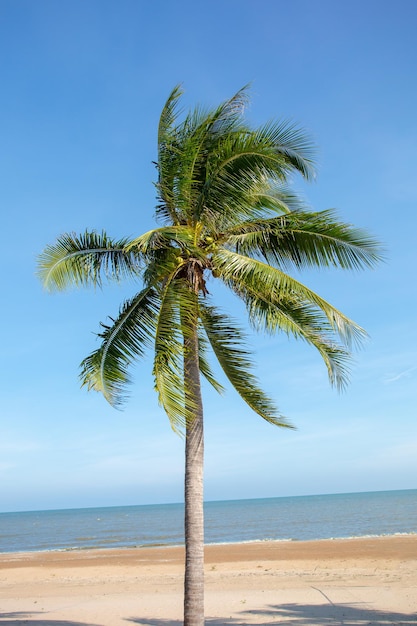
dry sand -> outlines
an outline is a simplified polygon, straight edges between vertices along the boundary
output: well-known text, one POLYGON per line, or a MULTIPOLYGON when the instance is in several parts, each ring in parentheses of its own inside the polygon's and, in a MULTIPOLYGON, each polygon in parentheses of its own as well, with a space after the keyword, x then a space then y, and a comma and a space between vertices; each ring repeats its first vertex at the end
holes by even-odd
MULTIPOLYGON (((206 623, 212 626, 261 624, 314 625, 417 625, 417 536, 391 537, 305 542, 267 542, 206 547, 206 623)), ((0 625, 16 626, 23 624, 42 626, 179 626, 182 622, 182 596, 183 552, 182 548, 121 549, 0 555, 0 625)))

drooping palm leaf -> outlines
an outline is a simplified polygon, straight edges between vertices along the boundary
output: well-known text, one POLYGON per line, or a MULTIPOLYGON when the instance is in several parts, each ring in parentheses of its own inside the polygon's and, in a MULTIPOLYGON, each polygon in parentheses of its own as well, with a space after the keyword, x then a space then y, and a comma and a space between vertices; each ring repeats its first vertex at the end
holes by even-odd
POLYGON ((115 407, 120 407, 125 399, 125 389, 130 380, 128 373, 128 368, 133 361, 143 356, 145 349, 150 348, 154 337, 159 307, 159 298, 154 288, 146 288, 134 297, 123 304, 116 319, 111 319, 111 324, 102 324, 103 330, 97 335, 101 340, 101 346, 88 357, 82 361, 80 377, 82 385, 86 385, 88 389, 102 392, 107 401, 115 407))
POLYGON ((247 288, 254 293, 263 293, 266 298, 281 297, 286 298, 294 293, 297 301, 310 303, 322 311, 332 328, 346 345, 359 344, 366 336, 365 331, 341 312, 317 294, 298 281, 282 271, 265 263, 225 249, 216 250, 212 260, 214 270, 221 279, 237 293, 244 294, 247 288))
POLYGON ((233 322, 229 317, 200 301, 200 315, 206 334, 218 361, 230 382, 241 397, 250 407, 255 412, 268 422, 280 426, 291 427, 284 417, 280 415, 275 405, 260 388, 257 380, 251 372, 252 365, 249 352, 245 347, 245 339, 243 333, 233 322))
POLYGON ((225 388, 223 386, 216 378, 214 374, 210 365, 208 357, 209 345, 207 338, 203 331, 199 327, 198 332, 199 362, 199 368, 201 373, 205 378, 211 385, 219 394, 223 394, 225 392, 225 388))
POLYGON ((186 423, 192 420, 194 414, 195 404, 192 398, 185 399, 184 372, 184 343, 188 335, 189 330, 183 319, 184 311, 190 310, 194 306, 195 300, 194 295, 184 285, 184 280, 175 280, 175 274, 167 279, 161 294, 161 300, 155 334, 155 352, 153 372, 155 381, 155 388, 158 394, 159 402, 168 415, 172 428, 177 431, 185 427, 186 423))
POLYGON ((330 383, 341 391, 346 387, 349 376, 350 353, 336 341, 336 334, 322 311, 310 303, 299 301, 295 294, 284 295, 252 290, 249 285, 243 289, 240 285, 238 294, 244 301, 247 307, 250 321, 254 328, 272 334, 283 332, 296 338, 301 338, 318 350, 326 366, 328 372, 330 383))

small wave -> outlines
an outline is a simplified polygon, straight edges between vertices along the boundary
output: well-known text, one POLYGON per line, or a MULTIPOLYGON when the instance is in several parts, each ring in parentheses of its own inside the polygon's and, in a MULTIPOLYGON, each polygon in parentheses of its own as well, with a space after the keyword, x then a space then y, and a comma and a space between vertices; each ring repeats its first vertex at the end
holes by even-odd
POLYGON ((361 539, 383 538, 386 537, 397 537, 402 536, 404 537, 417 535, 417 532, 412 531, 408 532, 385 533, 377 534, 363 534, 359 535, 339 536, 334 536, 325 538, 302 540, 305 541, 336 541, 340 540, 361 539))
POLYGON ((207 546, 215 546, 236 545, 240 545, 260 543, 280 543, 297 541, 297 539, 291 538, 281 538, 277 539, 271 538, 264 538, 260 539, 253 539, 233 541, 229 541, 207 542, 204 544, 207 546))

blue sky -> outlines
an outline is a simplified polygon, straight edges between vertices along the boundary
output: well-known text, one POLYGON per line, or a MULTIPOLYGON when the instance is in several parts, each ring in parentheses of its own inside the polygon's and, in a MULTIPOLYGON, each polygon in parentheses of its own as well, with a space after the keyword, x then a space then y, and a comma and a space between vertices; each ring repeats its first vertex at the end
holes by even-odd
MULTIPOLYGON (((185 109, 199 103, 212 107, 250 81, 252 98, 247 114, 253 125, 275 118, 291 118, 305 128, 318 146, 318 179, 307 187, 294 179, 294 185, 315 209, 337 208, 342 219, 366 228, 385 244, 387 261, 374 270, 358 274, 327 272, 305 274, 304 281, 367 329, 370 339, 356 355, 349 388, 341 395, 330 388, 321 359, 310 347, 284 337, 251 336, 257 363, 256 373, 286 416, 297 426, 297 431, 275 429, 252 414, 229 388, 224 398, 204 387, 206 426, 206 496, 208 500, 410 488, 417 488, 417 382, 416 298, 417 108, 415 27, 417 10, 416 2, 281 0, 142 1, 136 0, 3 0, 0 7, 1 109, 0 193, 2 245, 1 370, 0 505, 2 511, 182 501, 183 441, 173 433, 153 391, 150 357, 135 368, 131 398, 123 412, 114 411, 99 395, 79 389, 78 364, 97 345, 94 334, 108 315, 115 315, 122 300, 132 294, 135 285, 112 286, 102 291, 76 291, 52 296, 44 292, 35 275, 36 256, 62 232, 106 229, 113 237, 137 235, 154 226, 156 130, 160 110, 173 85, 183 83, 185 109)), ((238 317, 242 314, 233 299, 219 293, 224 307, 238 317)))

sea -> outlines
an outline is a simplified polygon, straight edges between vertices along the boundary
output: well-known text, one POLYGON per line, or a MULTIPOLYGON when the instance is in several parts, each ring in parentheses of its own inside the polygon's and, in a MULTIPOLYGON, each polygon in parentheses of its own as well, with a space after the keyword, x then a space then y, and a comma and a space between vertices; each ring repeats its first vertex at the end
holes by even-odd
MULTIPOLYGON (((417 534, 417 490, 402 490, 356 493, 218 501, 205 502, 205 541, 209 544, 217 544, 262 541, 293 541, 417 534)), ((146 505, 35 511, 8 513, 0 513, 0 552, 6 553, 61 550, 65 551, 98 548, 122 548, 183 545, 184 541, 183 526, 183 504, 146 505)))

